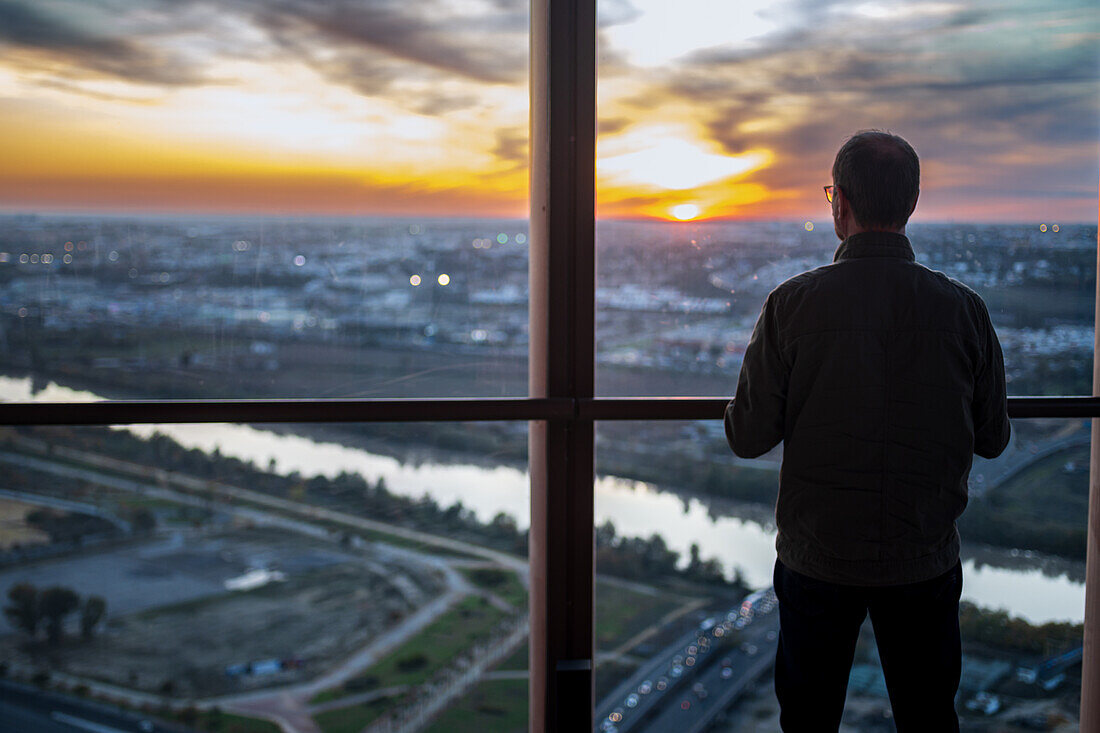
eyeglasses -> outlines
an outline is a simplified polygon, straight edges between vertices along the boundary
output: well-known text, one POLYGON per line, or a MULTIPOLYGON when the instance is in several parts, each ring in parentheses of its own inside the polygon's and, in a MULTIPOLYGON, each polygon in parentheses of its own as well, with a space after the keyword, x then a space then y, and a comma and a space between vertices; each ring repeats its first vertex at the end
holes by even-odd
POLYGON ((835 192, 837 188, 835 185, 828 185, 824 187, 825 194, 827 201, 831 204, 833 201, 835 196, 835 192))

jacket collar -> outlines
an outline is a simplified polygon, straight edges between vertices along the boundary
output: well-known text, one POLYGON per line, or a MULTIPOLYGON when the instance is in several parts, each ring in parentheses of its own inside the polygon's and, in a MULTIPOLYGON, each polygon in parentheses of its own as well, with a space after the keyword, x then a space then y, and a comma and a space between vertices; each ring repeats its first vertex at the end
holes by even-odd
POLYGON ((894 257, 914 261, 914 253, 908 238, 904 235, 892 232, 876 231, 869 231, 852 235, 843 241, 836 250, 834 257, 834 262, 850 259, 869 257, 894 257))

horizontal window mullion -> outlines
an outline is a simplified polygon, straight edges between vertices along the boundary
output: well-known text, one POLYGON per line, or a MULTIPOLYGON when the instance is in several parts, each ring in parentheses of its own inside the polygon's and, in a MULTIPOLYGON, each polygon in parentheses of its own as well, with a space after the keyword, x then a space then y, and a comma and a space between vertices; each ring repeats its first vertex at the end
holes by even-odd
POLYGON ((0 425, 104 425, 158 423, 282 423, 513 421, 573 418, 574 401, 567 398, 498 398, 494 399, 460 398, 434 399, 415 398, 407 399, 326 400, 322 399, 113 401, 81 403, 0 403, 0 425))
MULTIPOLYGON (((256 400, 196 400, 12 403, 0 403, 0 425, 109 425, 113 424, 233 422, 240 423, 330 423, 565 420, 721 420, 728 397, 637 397, 579 398, 555 397, 551 398, 450 398, 330 400, 316 399, 256 400)), ((1066 396, 1058 397, 1009 397, 1009 415, 1014 418, 1100 418, 1100 397, 1066 396)))

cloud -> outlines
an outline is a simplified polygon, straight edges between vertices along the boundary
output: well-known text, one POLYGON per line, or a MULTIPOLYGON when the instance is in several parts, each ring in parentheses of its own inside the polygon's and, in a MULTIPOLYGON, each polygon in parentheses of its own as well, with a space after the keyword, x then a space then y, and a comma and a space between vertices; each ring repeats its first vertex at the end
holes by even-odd
POLYGON ((526 78, 526 13, 517 4, 500 2, 480 13, 456 14, 437 0, 422 0, 412 3, 401 0, 374 0, 370 2, 295 0, 282 0, 274 3, 257 3, 253 16, 258 25, 278 30, 280 38, 297 35, 318 43, 317 51, 343 51, 368 49, 429 69, 485 83, 514 83, 526 78))
POLYGON ((616 25, 625 24, 637 20, 641 14, 640 10, 628 0, 597 0, 597 22, 600 29, 604 29, 616 25))
POLYGON ((301 62, 313 68, 333 82, 368 96, 385 95, 423 114, 436 115, 477 105, 477 95, 452 88, 459 83, 479 85, 518 85, 526 82, 528 13, 525 0, 489 0, 457 6, 444 0, 223 0, 214 6, 203 0, 175 0, 151 5, 99 0, 46 4, 25 0, 0 0, 0 44, 33 53, 19 62, 42 74, 72 78, 107 76, 140 83, 170 86, 232 81, 211 76, 222 60, 244 59, 261 62, 301 62))
POLYGON ((492 151, 493 155, 502 161, 511 163, 514 168, 527 167, 529 158, 528 133, 525 128, 503 128, 496 131, 496 143, 492 151))
POLYGON ((599 117, 597 125, 597 131, 598 135, 610 135, 622 131, 632 124, 631 118, 619 116, 621 117, 599 117))
POLYGON ((178 56, 164 51, 144 42, 86 29, 61 17, 51 14, 39 6, 8 0, 0 0, 0 44, 46 55, 65 62, 74 70, 116 77, 140 83, 163 85, 182 85, 198 83, 203 80, 202 72, 178 56))
POLYGON ((819 178, 827 178, 834 153, 847 136, 861 128, 889 128, 911 140, 924 160, 950 160, 976 197, 1017 176, 1049 185, 1051 192, 1091 190, 1094 210, 1097 167, 1095 144, 1100 132, 1100 99, 1095 91, 1100 77, 1100 26, 1093 11, 1076 3, 1044 4, 1046 14, 1034 14, 1027 5, 1017 9, 988 5, 960 7, 936 3, 866 3, 862 5, 801 2, 784 28, 743 47, 708 49, 686 57, 654 79, 646 97, 694 106, 704 133, 732 155, 763 146, 777 152, 774 163, 751 177, 774 190, 806 190, 808 203, 819 178), (864 8, 872 17, 853 16, 853 9, 864 8), (1026 151, 1026 155, 1004 156, 1003 152, 1026 151), (880 10, 896 17, 873 17, 880 10))

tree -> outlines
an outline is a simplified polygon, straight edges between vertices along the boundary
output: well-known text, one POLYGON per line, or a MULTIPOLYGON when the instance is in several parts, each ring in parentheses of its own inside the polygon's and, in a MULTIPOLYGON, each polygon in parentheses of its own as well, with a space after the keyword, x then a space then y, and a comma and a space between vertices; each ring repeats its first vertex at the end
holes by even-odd
POLYGON ((69 588, 55 586, 42 591, 39 601, 40 610, 47 623, 47 633, 50 643, 57 644, 63 636, 63 626, 65 617, 78 609, 80 605, 80 596, 69 588))
POLYGON ((692 574, 697 571, 701 563, 700 553, 700 549, 697 543, 692 543, 690 547, 690 559, 688 567, 688 574, 692 574))
POLYGON ((86 639, 91 639, 95 627, 105 615, 106 607, 106 600, 99 596, 89 596, 85 601, 81 609, 81 628, 82 636, 86 639))
POLYGON ((42 617, 39 608, 39 595, 37 589, 32 584, 23 582, 10 587, 7 596, 12 603, 4 608, 4 614, 15 627, 24 631, 33 638, 36 633, 42 617))

